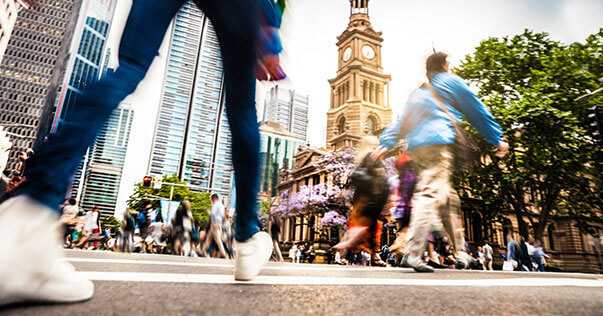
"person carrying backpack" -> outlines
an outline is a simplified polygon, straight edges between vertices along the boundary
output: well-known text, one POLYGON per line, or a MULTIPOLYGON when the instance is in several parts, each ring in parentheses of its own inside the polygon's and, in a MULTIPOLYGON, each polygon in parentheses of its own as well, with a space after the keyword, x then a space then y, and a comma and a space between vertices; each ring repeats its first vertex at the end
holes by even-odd
POLYGON ((362 251, 371 254, 371 265, 378 266, 386 266, 379 256, 382 225, 378 220, 381 216, 383 209, 389 198, 389 185, 388 180, 385 174, 385 169, 381 161, 371 159, 370 154, 378 145, 378 140, 374 137, 364 137, 361 141, 359 153, 357 155, 358 161, 358 165, 350 177, 350 183, 354 190, 354 194, 352 200, 352 208, 348 224, 349 228, 344 237, 343 241, 333 247, 334 249, 344 251, 351 248, 352 253, 358 253, 362 251))
POLYGON ((488 109, 470 89, 463 79, 449 72, 449 66, 446 53, 435 52, 425 61, 428 81, 412 92, 399 119, 387 126, 380 136, 380 145, 371 156, 376 160, 382 158, 386 152, 394 148, 402 138, 408 138, 408 151, 414 162, 418 179, 412 201, 413 213, 407 238, 404 262, 419 272, 434 272, 433 268, 425 264, 422 259, 429 235, 432 231, 434 218, 440 219, 450 240, 453 252, 457 262, 456 267, 460 269, 466 269, 473 260, 464 248, 464 238, 460 224, 460 199, 452 184, 450 177, 457 167, 468 167, 472 151, 475 147, 459 125, 460 119, 464 118, 481 133, 488 142, 498 148, 497 157, 502 158, 507 154, 509 147, 504 138, 503 131, 488 109))
POLYGON ((131 252, 132 250, 133 236, 136 224, 134 218, 131 213, 130 209, 127 209, 122 222, 121 241, 121 252, 131 252))

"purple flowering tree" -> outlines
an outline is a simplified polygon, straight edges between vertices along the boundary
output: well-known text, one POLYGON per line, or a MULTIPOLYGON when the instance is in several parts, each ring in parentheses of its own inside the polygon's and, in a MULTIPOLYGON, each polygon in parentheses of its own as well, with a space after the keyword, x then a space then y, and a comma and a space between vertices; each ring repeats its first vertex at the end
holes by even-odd
POLYGON ((329 227, 333 227, 344 228, 347 224, 348 218, 335 211, 329 211, 324 214, 324 216, 320 223, 316 224, 316 228, 329 227))

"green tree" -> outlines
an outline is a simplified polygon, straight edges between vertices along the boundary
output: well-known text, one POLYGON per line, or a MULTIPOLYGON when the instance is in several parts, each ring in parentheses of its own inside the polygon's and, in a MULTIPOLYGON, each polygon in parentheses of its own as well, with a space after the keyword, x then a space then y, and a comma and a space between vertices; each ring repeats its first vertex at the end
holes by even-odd
POLYGON ((594 104, 601 104, 603 96, 599 95, 581 103, 573 101, 577 97, 601 86, 603 75, 603 28, 596 33, 588 37, 585 42, 566 45, 550 39, 547 33, 537 33, 527 30, 513 37, 491 38, 481 42, 473 54, 467 56, 456 72, 479 89, 479 94, 503 128, 510 146, 510 154, 502 160, 495 157, 493 147, 485 142, 475 131, 468 129, 485 154, 478 168, 457 177, 457 185, 470 188, 471 193, 482 199, 491 220, 509 212, 516 215, 520 228, 520 233, 525 236, 531 228, 535 238, 540 239, 549 220, 554 216, 569 215, 580 223, 582 228, 586 228, 589 221, 599 220, 601 196, 601 152, 598 144, 591 137, 587 115, 594 104))
MULTIPOLYGON (((201 223, 205 223, 209 218, 209 211, 211 208, 211 204, 210 193, 200 193, 192 192, 187 188, 174 186, 172 200, 175 201, 180 201, 189 200, 191 203, 191 211, 194 218, 199 220, 201 223)), ((170 199, 171 186, 167 185, 163 185, 161 189, 147 188, 142 187, 142 182, 135 184, 135 188, 134 192, 129 198, 127 202, 129 208, 133 210, 137 210, 144 206, 148 201, 152 204, 154 209, 160 208, 160 198, 170 199)), ((162 179, 163 183, 187 184, 183 181, 181 181, 175 174, 171 176, 164 175, 162 179)))
POLYGON ((113 216, 108 216, 101 219, 101 227, 104 229, 108 227, 110 227, 111 231, 112 234, 116 234, 119 230, 121 226, 121 223, 113 216))

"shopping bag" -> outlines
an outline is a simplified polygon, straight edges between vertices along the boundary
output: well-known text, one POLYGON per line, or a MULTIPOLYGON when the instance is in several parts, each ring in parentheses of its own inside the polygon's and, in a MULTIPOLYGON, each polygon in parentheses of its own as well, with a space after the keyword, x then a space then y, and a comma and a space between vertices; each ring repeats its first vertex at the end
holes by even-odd
POLYGON ((514 268, 512 262, 510 261, 504 261, 503 264, 503 269, 501 270, 506 271, 513 271, 514 268))

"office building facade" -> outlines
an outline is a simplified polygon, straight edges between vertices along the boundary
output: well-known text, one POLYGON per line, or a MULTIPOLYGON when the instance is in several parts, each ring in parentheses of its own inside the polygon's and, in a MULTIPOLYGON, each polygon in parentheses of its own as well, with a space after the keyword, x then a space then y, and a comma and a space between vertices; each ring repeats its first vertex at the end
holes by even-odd
POLYGON ((279 184, 281 170, 291 170, 294 166, 294 158, 299 149, 305 145, 305 141, 299 138, 294 134, 289 132, 279 124, 274 122, 263 122, 260 126, 260 148, 261 166, 260 199, 267 200, 276 196, 277 192, 276 186, 279 184))
POLYGON ((70 57, 67 63, 65 75, 58 90, 55 110, 50 132, 54 132, 58 131, 63 119, 73 110, 73 106, 79 95, 81 95, 86 86, 100 78, 101 68, 105 60, 105 50, 106 42, 110 27, 113 17, 117 0, 83 0, 76 29, 70 48, 69 53, 70 57))
POLYGON ((126 104, 122 103, 111 115, 108 121, 103 127, 98 135, 94 145, 89 151, 90 152, 86 167, 80 200, 80 206, 85 210, 90 210, 94 205, 98 206, 103 217, 114 215, 128 143, 132 125, 134 113, 130 104, 126 104))
POLYGON ((264 109, 263 121, 275 122, 280 124, 283 128, 292 133, 298 138, 305 140, 307 139, 308 117, 309 96, 300 94, 293 90, 284 88, 276 84, 267 94, 264 109))
POLYGON ((71 43, 80 7, 81 1, 71 0, 60 1, 42 1, 35 9, 19 10, 0 68, 0 124, 13 134, 12 138, 13 146, 10 153, 7 168, 10 173, 18 170, 21 164, 18 159, 18 153, 33 147, 44 139, 51 123, 57 91, 64 74, 69 54, 69 47, 71 43))
POLYGON ((24 2, 19 0, 0 0, 0 8, 2 8, 0 11, 0 63, 2 62, 3 56, 5 51, 8 46, 9 38, 15 25, 17 18, 18 11, 22 9, 27 9, 28 5, 24 2))
POLYGON ((225 111, 223 81, 223 69, 218 39, 209 19, 189 0, 180 10, 174 19, 170 32, 170 41, 164 80, 148 169, 148 174, 157 176, 177 174, 181 180, 202 190, 210 190, 227 195, 232 185, 231 138, 225 111))

